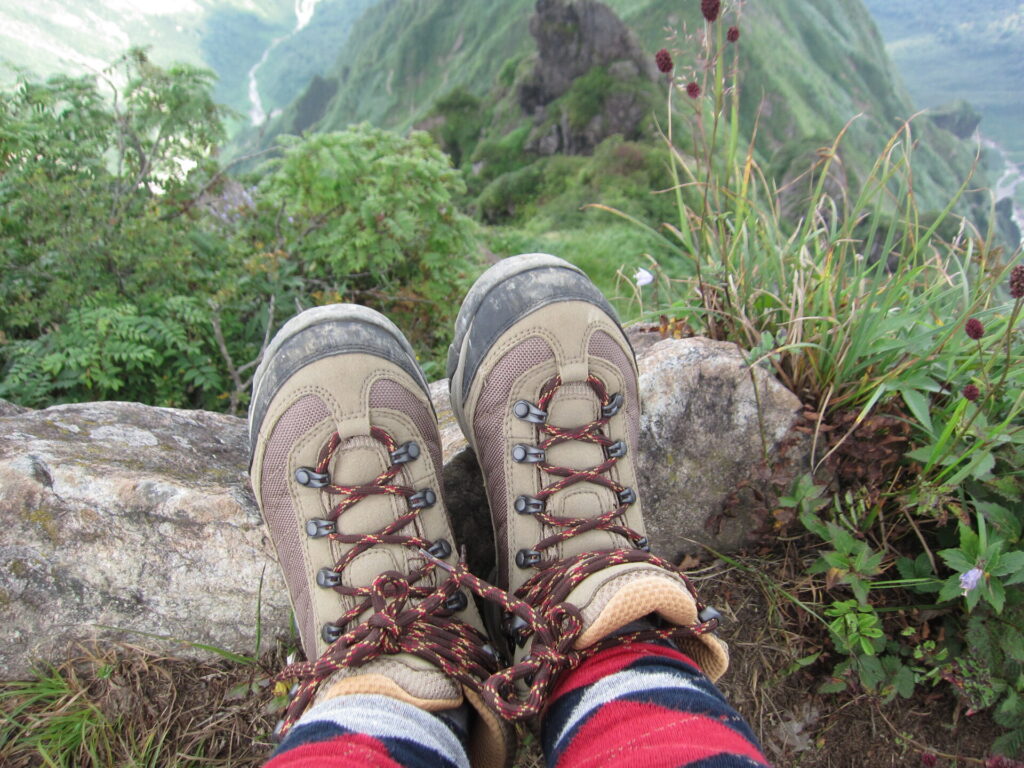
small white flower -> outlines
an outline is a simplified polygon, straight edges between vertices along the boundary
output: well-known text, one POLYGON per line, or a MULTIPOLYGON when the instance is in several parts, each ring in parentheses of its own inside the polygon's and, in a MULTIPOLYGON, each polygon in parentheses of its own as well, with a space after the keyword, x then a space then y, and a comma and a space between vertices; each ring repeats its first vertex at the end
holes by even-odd
POLYGON ((983 571, 979 568, 975 567, 966 572, 961 574, 959 579, 961 588, 965 597, 969 591, 977 587, 983 575, 983 571))
POLYGON ((650 284, 654 281, 654 275, 649 271, 643 268, 638 268, 634 275, 634 280, 637 286, 640 287, 650 284))

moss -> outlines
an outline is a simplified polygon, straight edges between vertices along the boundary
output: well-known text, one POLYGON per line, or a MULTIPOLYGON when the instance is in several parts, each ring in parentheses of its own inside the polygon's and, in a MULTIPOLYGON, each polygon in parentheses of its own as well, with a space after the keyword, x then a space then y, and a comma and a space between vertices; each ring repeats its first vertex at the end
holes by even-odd
POLYGON ((26 512, 24 516, 27 521, 39 525, 53 544, 60 544, 59 527, 51 511, 41 508, 37 508, 26 512))
POLYGON ((557 102, 568 116, 569 124, 573 131, 582 131, 601 111, 604 105, 606 96, 610 93, 617 82, 604 67, 593 67, 589 72, 573 81, 572 86, 557 102))
POLYGON ((14 576, 18 578, 24 578, 28 575, 29 571, 28 567, 23 560, 15 559, 9 562, 8 568, 9 572, 14 576))

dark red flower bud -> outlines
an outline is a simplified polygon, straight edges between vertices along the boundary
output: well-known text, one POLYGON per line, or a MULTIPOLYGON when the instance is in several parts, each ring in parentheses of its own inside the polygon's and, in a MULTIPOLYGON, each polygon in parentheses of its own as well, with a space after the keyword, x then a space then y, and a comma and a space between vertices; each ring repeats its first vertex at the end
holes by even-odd
POLYGON ((927 768, 931 768, 937 765, 938 760, 936 754, 929 752, 923 752, 920 756, 921 764, 927 768))
POLYGON ((696 82, 691 82, 686 85, 686 90, 689 97, 693 99, 697 99, 701 94, 701 90, 700 85, 696 82))
POLYGON ((730 26, 727 31, 726 37, 729 43, 733 43, 737 42, 740 37, 740 32, 737 26, 730 26))
POLYGON ((972 402, 976 401, 979 398, 980 394, 978 387, 973 384, 968 384, 963 388, 962 393, 965 399, 972 402))
POLYGON ((1011 271, 1009 283, 1010 296, 1015 299, 1019 299, 1024 298, 1024 264, 1017 264, 1011 271))
POLYGON ((703 15, 708 22, 715 22, 719 16, 721 3, 720 0, 701 0, 701 11, 703 15))
POLYGON ((971 318, 966 321, 965 328, 965 332, 969 338, 976 340, 980 339, 984 334, 984 328, 981 322, 975 318, 971 318))
POLYGON ((674 64, 671 55, 664 47, 655 54, 655 62, 659 70, 663 73, 668 73, 672 71, 674 64))

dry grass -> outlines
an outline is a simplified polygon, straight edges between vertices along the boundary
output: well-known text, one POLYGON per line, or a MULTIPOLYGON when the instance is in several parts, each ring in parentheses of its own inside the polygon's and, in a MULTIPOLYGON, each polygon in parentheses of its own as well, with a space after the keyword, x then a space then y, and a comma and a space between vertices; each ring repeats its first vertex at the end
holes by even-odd
MULTIPOLYGON (((923 750, 943 755, 940 766, 980 765, 998 730, 983 714, 967 719, 954 699, 939 691, 921 692, 909 702, 899 699, 887 705, 868 695, 822 696, 814 692, 832 665, 822 624, 812 613, 826 596, 814 593, 794 543, 747 556, 730 562, 717 558, 691 571, 704 597, 727 617, 722 634, 731 646, 732 666, 720 685, 733 705, 747 717, 775 765, 823 768, 918 765, 923 750), (817 651, 824 652, 817 662, 803 667, 795 662, 817 651)), ((31 684, 0 683, 0 765, 16 768, 44 765, 96 768, 108 766, 261 766, 272 748, 269 734, 278 716, 268 682, 270 674, 283 663, 281 649, 264 657, 258 665, 195 662, 156 654, 136 646, 86 648, 31 684), (72 738, 76 728, 87 737, 79 744, 72 738)), ((535 737, 523 728, 521 749, 514 768, 539 768, 544 764, 535 737)))
POLYGON ((277 716, 271 709, 272 698, 267 673, 280 664, 280 653, 268 654, 258 666, 225 662, 203 663, 156 654, 137 646, 84 647, 73 657, 29 683, 0 684, 0 713, 4 719, 0 740, 0 764, 14 768, 41 765, 93 767, 108 766, 260 766, 271 746, 268 736, 277 716))

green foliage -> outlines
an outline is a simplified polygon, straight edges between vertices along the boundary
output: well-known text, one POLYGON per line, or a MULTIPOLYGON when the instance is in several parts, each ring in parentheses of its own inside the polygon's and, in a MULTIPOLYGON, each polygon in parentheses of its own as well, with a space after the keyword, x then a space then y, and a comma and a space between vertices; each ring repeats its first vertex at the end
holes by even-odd
MULTIPOLYGON (((671 101, 678 85, 670 85, 669 123, 665 126, 676 216, 658 227, 627 211, 613 211, 660 241, 653 286, 678 296, 665 310, 704 334, 749 348, 748 365, 770 365, 782 381, 820 415, 824 431, 853 421, 847 435, 834 435, 812 460, 818 468, 881 407, 912 424, 916 432, 900 476, 872 485, 844 487, 838 477, 826 488, 808 473, 778 504, 798 511, 804 526, 826 544, 816 558, 805 560, 808 576, 822 576, 824 590, 849 592, 825 603, 830 643, 838 660, 823 692, 861 689, 887 699, 912 695, 916 686, 948 681, 976 708, 992 707, 1012 730, 1001 743, 1007 750, 1019 747, 1021 676, 1018 659, 1024 640, 1019 614, 1024 568, 1021 460, 1024 455, 1024 369, 1019 326, 1024 300, 1007 298, 1007 278, 1021 251, 1010 254, 952 211, 966 199, 970 178, 936 214, 919 211, 914 138, 931 130, 909 122, 892 136, 869 171, 852 184, 843 167, 864 148, 855 141, 850 154, 840 152, 855 136, 850 129, 816 151, 799 139, 776 154, 781 190, 758 164, 756 143, 741 144, 744 119, 737 53, 725 43, 719 23, 699 54, 701 98, 684 100, 690 115, 688 130, 677 131, 671 101), (944 622, 940 641, 929 636, 936 615, 944 622), (981 324, 966 334, 967 319, 981 324)), ((885 78, 877 63, 855 57, 858 78, 878 89, 885 78)), ((807 45, 822 49, 830 30, 802 29, 807 45)))
POLYGON ((86 79, 55 78, 42 84, 24 80, 0 110, 0 267, 0 363, 4 371, 0 395, 28 405, 112 397, 171 406, 237 410, 247 403, 249 379, 269 335, 283 319, 276 309, 347 300, 379 307, 404 327, 430 368, 447 342, 455 306, 450 300, 468 280, 476 248, 473 224, 456 210, 454 199, 463 189, 459 176, 425 133, 404 137, 363 126, 341 133, 288 141, 258 183, 247 186, 224 176, 210 157, 214 145, 223 138, 222 112, 210 99, 210 76, 188 67, 155 68, 142 51, 133 51, 115 65, 123 88, 86 79))
POLYGON ((164 367, 184 359, 190 388, 209 384, 211 354, 200 354, 198 316, 183 309, 187 297, 217 274, 223 266, 191 248, 193 202, 213 173, 208 155, 223 138, 222 111, 210 98, 211 73, 182 65, 164 69, 152 64, 143 50, 133 50, 113 64, 109 79, 55 77, 44 83, 23 79, 0 107, 0 279, 0 356, 6 369, 0 394, 35 405, 58 400, 116 396, 177 404, 214 404, 213 397, 192 402, 176 383, 177 395, 154 384, 164 367))
POLYGON ((51 766, 66 768, 87 764, 96 766, 113 764, 113 745, 116 740, 115 725, 97 706, 82 696, 76 681, 67 678, 54 668, 29 681, 6 682, 0 685, 0 707, 3 719, 0 728, 0 756, 28 750, 51 766))
POLYGON ((829 629, 837 643, 837 647, 840 651, 851 655, 858 654, 875 655, 880 646, 884 646, 884 634, 881 628, 878 615, 872 607, 864 604, 862 600, 848 600, 834 603, 826 609, 825 615, 834 619, 829 625, 829 629))
POLYGON ((570 127, 577 132, 584 129, 591 119, 600 113, 606 99, 617 85, 622 86, 604 67, 593 67, 589 72, 573 81, 571 87, 560 99, 558 103, 568 116, 570 127))
POLYGON ((831 544, 836 549, 824 552, 808 572, 812 574, 828 573, 831 581, 836 581, 849 585, 861 606, 867 606, 869 583, 873 577, 880 573, 883 554, 874 552, 866 542, 856 538, 847 530, 832 522, 823 523, 811 513, 806 513, 800 517, 806 528, 831 544))
POLYGON ((302 140, 290 137, 281 139, 282 156, 270 163, 260 187, 261 205, 277 213, 276 229, 279 247, 290 253, 302 253, 302 277, 316 286, 322 299, 348 297, 386 311, 414 341, 429 348, 439 348, 447 342, 454 310, 451 298, 469 281, 474 242, 472 223, 457 210, 452 198, 464 190, 461 178, 426 133, 414 132, 407 138, 363 124, 343 132, 315 135, 302 140))
POLYGON ((453 165, 459 166, 473 154, 487 115, 482 110, 482 101, 463 88, 457 88, 438 100, 431 114, 441 119, 441 124, 434 134, 442 150, 451 157, 453 165))

